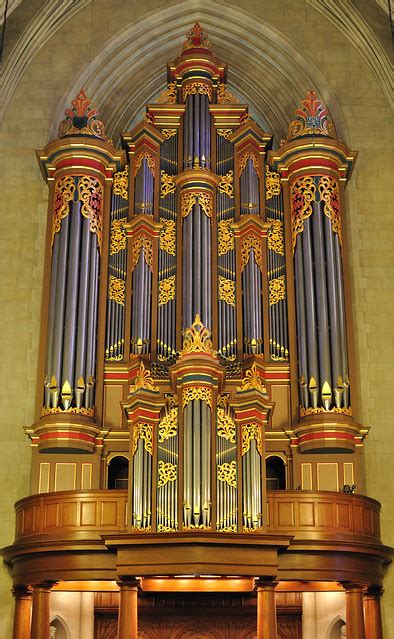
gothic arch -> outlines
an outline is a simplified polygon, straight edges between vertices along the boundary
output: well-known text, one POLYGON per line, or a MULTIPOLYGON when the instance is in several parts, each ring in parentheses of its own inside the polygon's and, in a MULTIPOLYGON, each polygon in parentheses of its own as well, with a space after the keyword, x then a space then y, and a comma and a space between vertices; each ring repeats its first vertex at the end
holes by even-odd
POLYGON ((57 614, 50 622, 50 627, 55 628, 56 632, 53 639, 72 639, 67 625, 65 621, 57 614))

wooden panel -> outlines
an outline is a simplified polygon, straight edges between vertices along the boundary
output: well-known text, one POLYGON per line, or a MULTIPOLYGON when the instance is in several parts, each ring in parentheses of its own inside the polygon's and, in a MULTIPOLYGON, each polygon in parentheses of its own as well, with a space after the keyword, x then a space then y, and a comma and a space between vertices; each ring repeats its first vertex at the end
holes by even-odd
POLYGON ((81 474, 81 488, 82 490, 86 489, 88 490, 92 488, 92 464, 90 463, 82 463, 81 474))
POLYGON ((75 490, 76 485, 76 463, 62 462, 58 462, 55 466, 55 491, 75 490))
POLYGON ((45 515, 44 524, 45 528, 56 528, 58 525, 58 513, 59 507, 58 503, 52 503, 50 502, 44 505, 45 511, 45 515))
POLYGON ((372 514, 371 510, 367 508, 363 508, 363 532, 366 534, 371 534, 373 530, 372 518, 372 514))
POLYGON ((301 465, 302 487, 303 490, 312 490, 313 486, 312 479, 312 464, 310 463, 302 463, 301 465))
POLYGON ((24 533, 27 533, 32 532, 33 528, 33 508, 28 508, 23 511, 23 520, 22 529, 24 533))
POLYGON ((294 527, 295 523, 294 505, 294 501, 288 501, 286 502, 282 502, 278 503, 277 515, 278 519, 278 527, 294 527))
POLYGON ((39 532, 42 526, 41 517, 42 519, 42 509, 38 506, 40 505, 36 505, 34 506, 33 515, 33 530, 39 532))
POLYGON ((343 464, 343 468, 344 484, 351 485, 355 484, 354 477, 354 464, 351 462, 346 462, 344 463, 343 464))
POLYGON ((338 463, 332 462, 318 462, 317 465, 317 472, 318 490, 339 491, 338 467, 338 463))
POLYGON ((117 516, 118 510, 116 501, 112 501, 106 502, 103 501, 101 505, 101 511, 100 526, 115 526, 117 523, 117 516))
POLYGON ((298 525, 302 527, 306 526, 307 527, 315 527, 315 514, 314 503, 312 502, 303 501, 298 504, 298 525))
POLYGON ((112 428, 119 429, 122 423, 122 412, 120 402, 123 398, 122 396, 123 386, 121 385, 112 384, 104 386, 104 412, 103 419, 107 428, 112 428))
POLYGON ((81 526, 91 526, 96 525, 97 515, 97 501, 87 501, 81 503, 81 509, 80 516, 81 526))
POLYGON ((354 528, 355 532, 363 533, 362 518, 362 509, 361 505, 355 504, 353 510, 354 524, 354 528))
POLYGON ((336 506, 336 525, 338 528, 351 530, 352 524, 352 519, 351 508, 349 504, 343 503, 338 503, 336 506))
POLYGON ((317 507, 317 527, 325 527, 334 528, 334 519, 333 504, 330 502, 318 502, 317 507))
POLYGON ((75 526, 79 525, 79 510, 77 501, 70 502, 63 503, 61 504, 60 525, 63 526, 75 526))
POLYGON ((45 493, 49 492, 50 472, 50 468, 51 466, 49 462, 41 462, 39 472, 39 484, 38 493, 45 493))

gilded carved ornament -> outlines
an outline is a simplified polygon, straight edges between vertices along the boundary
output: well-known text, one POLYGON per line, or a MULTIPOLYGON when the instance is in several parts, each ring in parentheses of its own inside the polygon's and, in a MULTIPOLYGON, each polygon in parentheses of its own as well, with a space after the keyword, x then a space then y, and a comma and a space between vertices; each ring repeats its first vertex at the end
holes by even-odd
POLYGON ((198 313, 193 323, 189 328, 184 331, 183 336, 183 345, 181 355, 184 355, 189 353, 202 352, 215 356, 216 352, 214 351, 211 336, 211 332, 206 328, 204 326, 198 313))
POLYGON ((42 407, 42 416, 53 414, 74 414, 89 417, 91 418, 94 417, 94 408, 75 407, 71 407, 66 410, 59 407, 42 407))
POLYGON ((173 176, 169 175, 163 170, 161 170, 161 180, 160 195, 161 199, 165 198, 166 196, 175 192, 176 188, 176 184, 175 184, 173 176))
POLYGON ((222 137, 226 139, 232 134, 233 130, 228 128, 222 129, 218 128, 217 130, 217 134, 222 137))
POLYGON ((81 214, 90 221, 89 227, 91 232, 96 234, 99 251, 101 254, 102 240, 102 204, 103 192, 101 183, 96 178, 84 176, 80 176, 78 183, 78 199, 82 202, 81 209, 81 214))
POLYGON ((154 385, 154 381, 149 370, 145 368, 143 361, 140 362, 140 367, 134 380, 134 384, 130 388, 130 394, 135 393, 138 389, 144 389, 158 392, 160 388, 154 385))
POLYGON ((111 224, 110 247, 110 256, 118 253, 122 250, 126 250, 126 231, 124 225, 127 221, 127 216, 119 219, 114 219, 111 224))
POLYGON ((266 387, 263 385, 255 363, 253 363, 250 369, 247 370, 243 379, 241 387, 237 387, 237 391, 257 390, 263 393, 267 393, 266 387))
POLYGON ((276 304, 280 301, 285 299, 286 295, 285 286, 285 276, 284 275, 273 279, 269 281, 269 305, 271 306, 276 304))
POLYGON ((165 486, 169 482, 176 481, 177 477, 177 466, 172 464, 168 462, 166 463, 160 460, 158 463, 158 488, 165 486))
POLYGON ((342 245, 342 231, 340 211, 340 200, 339 189, 337 181, 330 176, 322 176, 319 180, 318 187, 320 198, 323 203, 323 212, 331 221, 332 231, 338 234, 339 243, 342 245))
POLYGON ((233 172, 231 169, 227 174, 220 176, 220 180, 218 184, 218 188, 219 192, 225 194, 232 199, 234 197, 233 176, 233 172))
POLYGON ((160 218, 160 222, 162 223, 162 228, 160 232, 159 243, 159 248, 164 251, 171 255, 176 256, 176 221, 164 218, 160 218))
POLYGON ((309 176, 305 176, 298 179, 291 184, 292 219, 292 235, 293 253, 295 249, 298 235, 304 231, 304 221, 313 214, 313 209, 312 202, 315 201, 316 191, 316 186, 313 177, 309 176))
POLYGON ((322 407, 318 407, 314 408, 311 407, 307 408, 300 407, 300 417, 304 417, 313 415, 322 414, 332 414, 330 413, 339 414, 343 414, 348 416, 352 416, 352 409, 344 407, 334 407, 328 410, 322 407))
POLYGON ((224 83, 219 83, 217 89, 217 103, 220 104, 233 104, 238 103, 238 101, 235 97, 228 89, 226 84, 224 83))
POLYGON ((182 193, 181 200, 181 214, 183 219, 188 216, 192 210, 192 209, 195 204, 199 204, 201 208, 207 217, 211 218, 213 209, 213 200, 212 193, 208 192, 201 191, 189 192, 182 193))
POLYGON ((202 400, 205 403, 212 409, 212 389, 205 387, 188 387, 183 390, 182 397, 182 405, 183 409, 192 401, 202 400))
POLYGON ((141 166, 143 160, 145 159, 147 163, 148 167, 154 177, 155 175, 155 160, 153 156, 149 153, 147 151, 143 151, 137 155, 135 162, 135 173, 137 174, 141 166))
POLYGON ((207 95, 210 102, 212 101, 212 86, 204 82, 191 82, 182 88, 182 93, 183 101, 185 102, 188 96, 188 95, 192 95, 197 94, 207 95))
POLYGON ((110 275, 109 278, 109 284, 108 295, 109 299, 120 305, 124 306, 125 300, 125 281, 114 276, 110 275))
POLYGON ((134 456, 136 452, 138 447, 138 442, 141 438, 144 442, 144 447, 147 452, 151 455, 153 454, 153 428, 152 424, 144 423, 138 423, 133 425, 132 453, 132 456, 134 456))
POLYGON ((263 454, 263 447, 262 428, 256 423, 248 423, 242 425, 242 457, 250 450, 251 442, 253 440, 255 440, 257 449, 261 457, 263 454))
POLYGON ((309 91, 306 98, 301 101, 301 106, 295 110, 296 119, 290 123, 288 131, 288 140, 307 135, 322 135, 336 138, 336 132, 328 110, 322 101, 316 95, 315 91, 309 91))
POLYGON ((170 82, 167 87, 159 96, 156 100, 156 103, 161 104, 175 104, 177 101, 177 91, 176 82, 170 82))
POLYGON ((127 201, 128 196, 129 176, 129 168, 127 164, 124 170, 118 172, 114 175, 113 186, 113 194, 120 196, 127 201))
POLYGON ((283 224, 281 220, 267 217, 266 222, 270 224, 270 228, 268 232, 268 248, 278 254, 284 256, 284 241, 283 224))
POLYGON ((159 442, 162 443, 166 440, 173 437, 177 435, 178 431, 178 409, 175 405, 175 407, 171 408, 167 415, 164 416, 160 422, 159 426, 158 431, 159 442))
POLYGON ((168 139, 169 139, 177 134, 177 129, 175 128, 173 129, 161 129, 161 131, 167 140, 168 139))
POLYGON ((218 255, 220 256, 224 255, 230 251, 234 249, 234 231, 232 225, 232 220, 223 220, 218 223, 218 255))
POLYGON ((279 174, 269 169, 268 165, 266 165, 266 175, 265 180, 266 196, 266 200, 270 200, 273 196, 280 195, 281 189, 280 182, 280 178, 279 174))
POLYGON ((262 240, 258 236, 253 233, 248 235, 241 238, 241 270, 243 271, 249 261, 251 251, 253 250, 255 261, 261 272, 263 272, 263 261, 262 244, 262 240))
POLYGON ((235 307, 235 282, 222 276, 219 276, 218 281, 219 300, 223 301, 231 306, 235 307))
POLYGON ((74 178, 70 176, 64 176, 56 181, 54 197, 54 209, 52 227, 52 242, 51 246, 53 247, 54 235, 59 232, 61 228, 61 222, 69 213, 69 203, 73 200, 76 187, 74 178))
POLYGON ((197 21, 194 26, 186 33, 186 39, 183 45, 182 53, 188 50, 197 48, 202 49, 206 49, 210 50, 211 46, 208 39, 208 35, 203 29, 197 21))
POLYGON ((98 111, 91 107, 92 102, 87 97, 82 89, 71 103, 72 106, 65 111, 66 118, 60 123, 58 135, 59 138, 71 135, 85 135, 97 137, 106 140, 104 125, 98 118, 98 111))
POLYGON ((144 258, 146 263, 151 270, 153 270, 153 239, 145 234, 141 234, 132 239, 131 264, 131 272, 133 272, 138 262, 140 257, 141 251, 143 251, 144 258))
POLYGON ((231 443, 236 443, 236 428, 234 420, 227 414, 223 408, 217 407, 217 434, 218 436, 227 440, 231 443))
POLYGON ((174 275, 167 278, 159 281, 159 291, 158 302, 159 306, 165 305, 170 301, 175 299, 175 275, 174 275))
POLYGON ((237 466, 236 461, 232 460, 230 463, 226 462, 222 464, 217 466, 217 477, 218 481, 226 482, 230 486, 236 488, 237 486, 236 476, 237 466))
POLYGON ((240 157, 239 162, 239 176, 240 178, 246 166, 249 159, 251 159, 257 174, 260 174, 260 170, 258 157, 256 155, 253 151, 249 150, 240 157))

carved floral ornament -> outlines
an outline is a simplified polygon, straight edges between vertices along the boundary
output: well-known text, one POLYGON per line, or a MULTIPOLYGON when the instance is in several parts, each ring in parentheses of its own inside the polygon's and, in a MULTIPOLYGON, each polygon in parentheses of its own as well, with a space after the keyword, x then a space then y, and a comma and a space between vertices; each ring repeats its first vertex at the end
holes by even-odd
POLYGON ((132 451, 132 456, 134 456, 137 450, 138 446, 138 442, 141 438, 144 442, 144 447, 147 452, 151 455, 153 454, 153 428, 152 424, 144 423, 137 423, 133 425, 132 451))
POLYGON ((219 407, 217 409, 217 434, 218 436, 227 440, 231 443, 236 443, 236 428, 235 423, 231 416, 227 414, 223 408, 219 407))
POLYGON ((257 449, 261 457, 263 454, 263 449, 262 428, 256 423, 248 423, 243 425, 242 426, 242 456, 246 454, 250 449, 252 439, 255 440, 257 449))
POLYGON ((213 395, 211 389, 206 387, 188 387, 183 389, 182 396, 182 408, 185 409, 188 404, 192 401, 196 401, 198 400, 202 401, 206 404, 212 409, 212 401, 213 395))
POLYGON ((285 299, 286 295, 285 282, 285 276, 284 275, 273 279, 269 281, 269 305, 271 306, 276 304, 280 301, 285 299))
POLYGON ((206 49, 210 50, 211 46, 208 39, 208 35, 197 21, 194 26, 186 33, 186 39, 183 46, 183 53, 188 50, 193 48, 206 49))
POLYGON ((109 284, 108 295, 109 299, 120 305, 124 306, 125 300, 125 281, 114 276, 110 274, 109 279, 109 284))
POLYGON ((182 96, 184 103, 189 95, 194 95, 196 94, 207 95, 210 102, 212 102, 212 86, 205 82, 192 82, 187 84, 182 87, 182 96))
POLYGON ((52 247, 55 234, 60 232, 62 220, 67 217, 70 211, 70 204, 75 198, 75 192, 77 187, 77 201, 81 202, 80 213, 90 221, 89 230, 97 236, 97 242, 100 253, 102 245, 102 212, 103 190, 101 183, 95 178, 88 176, 80 176, 76 177, 68 176, 64 176, 56 181, 54 197, 54 210, 52 228, 52 247))
POLYGON ((234 249, 235 245, 234 240, 234 231, 232 225, 233 221, 231 220, 221 220, 218 224, 218 255, 220 256, 224 255, 230 251, 234 249))
POLYGON ((218 188, 219 192, 225 194, 232 199, 234 197, 233 176, 233 172, 231 169, 227 174, 220 176, 220 180, 218 184, 218 188))
POLYGON ((70 135, 85 135, 94 136, 106 140, 104 125, 98 118, 98 111, 91 107, 92 102, 87 97, 84 91, 81 89, 78 95, 71 103, 71 108, 66 109, 65 113, 66 117, 59 125, 58 137, 61 138, 70 135))
POLYGON ((218 481, 226 482, 230 486, 236 488, 237 484, 236 477, 237 465, 236 461, 232 460, 234 461, 224 463, 218 466, 217 471, 217 477, 218 481))
POLYGON ((197 191, 193 192, 186 192, 182 193, 181 200, 181 212, 182 218, 186 217, 191 213, 192 209, 195 204, 199 204, 201 208, 207 217, 211 218, 213 209, 213 197, 211 192, 201 191, 197 191))
POLYGON ((219 300, 223 301, 231 306, 235 307, 235 282, 222 276, 219 276, 218 281, 219 300))
POLYGON ((200 352, 215 356, 216 352, 214 351, 211 336, 211 332, 206 328, 204 326, 198 313, 193 323, 189 328, 184 331, 183 336, 183 347, 181 353, 183 355, 190 353, 200 352))
POLYGON ((158 463, 158 488, 165 486, 169 482, 176 481, 177 477, 177 466, 167 462, 167 463, 161 460, 158 463))
POLYGON ((314 91, 309 91, 306 98, 301 101, 301 106, 295 110, 296 119, 290 123, 288 131, 288 140, 307 135, 321 135, 337 138, 335 128, 328 110, 320 98, 319 100, 314 91))
POLYGON ((249 150, 242 155, 239 160, 239 164, 238 169, 240 178, 246 166, 248 161, 251 160, 253 164, 255 170, 258 175, 260 175, 260 170, 259 161, 257 155, 251 150, 249 150))
POLYGON ((127 217, 122 217, 124 218, 114 219, 111 224, 110 247, 110 256, 118 253, 122 250, 126 250, 126 231, 124 225, 127 221, 127 217))
POLYGON ((149 169, 154 177, 155 175, 155 167, 156 165, 154 157, 149 153, 147 151, 143 151, 137 155, 135 162, 135 173, 137 174, 141 167, 143 160, 146 160, 149 169))
POLYGON ((173 256, 177 255, 176 254, 176 222, 173 220, 162 218, 159 219, 162 224, 162 228, 160 232, 159 245, 160 250, 162 250, 173 256))
POLYGON ((280 178, 279 174, 269 169, 268 165, 266 165, 265 187, 266 189, 266 201, 277 195, 280 195, 281 189, 280 182, 280 178))
POLYGON ((161 170, 161 181, 160 196, 162 200, 168 195, 174 193, 176 189, 176 185, 173 176, 169 175, 163 170, 161 170))
POLYGON ((241 262, 242 272, 247 265, 249 261, 251 252, 253 250, 255 260, 257 265, 263 274, 263 261, 262 244, 262 240, 255 233, 250 233, 250 234, 241 238, 241 262))
POLYGON ((113 186, 113 194, 120 196, 127 201, 128 196, 129 174, 129 168, 127 164, 124 170, 118 172, 114 175, 113 186))
POLYGON ((166 440, 171 438, 177 435, 178 431, 178 407, 173 407, 163 418, 160 422, 158 432, 159 438, 159 442, 162 443, 166 440))
POLYGON ((175 275, 174 275, 167 278, 159 281, 159 291, 158 302, 159 306, 165 305, 170 301, 175 299, 175 275))
POLYGON ((217 89, 217 103, 220 104, 234 104, 238 103, 238 101, 235 97, 228 89, 226 84, 224 83, 219 83, 217 89))
POLYGON ((249 390, 257 390, 264 394, 268 393, 266 387, 263 385, 255 363, 253 363, 250 369, 247 370, 243 379, 241 387, 237 387, 237 391, 241 392, 249 390))
POLYGON ((342 244, 342 231, 340 209, 340 200, 339 189, 337 181, 330 176, 324 176, 315 178, 311 176, 303 176, 294 181, 291 185, 292 219, 292 235, 293 253, 295 249, 298 235, 303 232, 305 220, 313 214, 313 202, 317 202, 317 196, 318 194, 322 203, 323 212, 331 221, 331 225, 332 231, 338 235, 339 244, 342 244))
POLYGON ((151 270, 153 270, 153 239, 145 234, 143 233, 133 238, 132 243, 131 268, 131 272, 133 272, 140 258, 141 251, 142 251, 145 259, 146 263, 151 270))
POLYGON ((284 241, 283 224, 281 220, 267 217, 266 222, 270 224, 270 228, 268 232, 268 249, 273 251, 278 254, 284 256, 284 241))
POLYGON ((154 381, 149 370, 145 368, 143 361, 140 362, 140 367, 134 380, 134 384, 130 388, 130 394, 134 394, 137 390, 142 389, 158 392, 160 387, 154 385, 154 381))

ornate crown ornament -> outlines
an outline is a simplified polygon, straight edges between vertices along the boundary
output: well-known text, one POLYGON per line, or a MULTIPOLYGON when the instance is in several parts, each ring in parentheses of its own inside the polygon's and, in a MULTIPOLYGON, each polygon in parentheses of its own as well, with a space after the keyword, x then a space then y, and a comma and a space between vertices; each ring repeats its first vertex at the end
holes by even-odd
POLYGON ((66 118, 60 123, 59 128, 58 137, 61 138, 70 135, 88 135, 97 137, 106 140, 104 125, 98 118, 98 111, 90 107, 92 103, 87 97, 82 88, 78 95, 72 102, 72 106, 65 111, 66 118))
POLYGON ((206 49, 210 50, 211 46, 208 40, 208 36, 206 32, 201 27, 197 21, 194 26, 187 32, 186 36, 186 40, 183 46, 183 52, 187 51, 187 50, 196 48, 199 49, 206 49))
POLYGON ((214 350, 211 338, 211 332, 206 328, 204 326, 200 318, 199 314, 197 314, 193 323, 189 328, 184 331, 183 336, 183 348, 180 354, 184 355, 189 353, 200 352, 206 353, 213 356, 217 356, 214 350))
POLYGON ((327 108, 321 100, 316 95, 315 91, 309 91, 306 98, 301 101, 301 106, 295 110, 296 119, 290 123, 288 131, 288 140, 309 135, 322 135, 334 138, 338 137, 329 112, 327 108))

